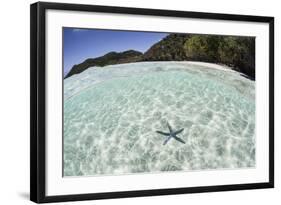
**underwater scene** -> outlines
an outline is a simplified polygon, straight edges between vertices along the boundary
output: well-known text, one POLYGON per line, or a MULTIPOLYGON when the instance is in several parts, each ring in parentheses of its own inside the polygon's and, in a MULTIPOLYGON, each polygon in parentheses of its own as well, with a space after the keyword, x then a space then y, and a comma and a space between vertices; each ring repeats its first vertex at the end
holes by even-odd
POLYGON ((144 172, 231 168, 251 167, 255 165, 255 82, 243 77, 239 73, 186 63, 170 62, 147 62, 108 66, 101 69, 93 67, 82 73, 65 80, 64 85, 64 175, 71 176, 105 174, 118 174, 144 172), (162 146, 167 137, 156 132, 158 131, 169 132, 168 122, 173 129, 185 129, 178 135, 185 143, 172 139, 164 146, 162 146))

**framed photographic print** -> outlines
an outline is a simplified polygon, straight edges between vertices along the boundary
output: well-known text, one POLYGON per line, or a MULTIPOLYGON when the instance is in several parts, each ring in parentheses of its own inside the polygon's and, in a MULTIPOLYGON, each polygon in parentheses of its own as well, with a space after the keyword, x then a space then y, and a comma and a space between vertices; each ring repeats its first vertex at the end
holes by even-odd
POLYGON ((31 5, 31 156, 30 199, 36 203, 146 196, 266 188, 274 188, 274 17, 268 17, 133 8, 40 2, 31 5))

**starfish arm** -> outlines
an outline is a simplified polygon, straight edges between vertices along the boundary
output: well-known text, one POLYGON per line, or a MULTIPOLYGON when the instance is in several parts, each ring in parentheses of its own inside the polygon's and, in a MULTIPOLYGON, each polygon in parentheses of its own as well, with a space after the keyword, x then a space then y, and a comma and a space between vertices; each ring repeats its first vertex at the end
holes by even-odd
POLYGON ((157 131, 155 132, 163 135, 168 136, 171 134, 160 131, 157 131))
POLYGON ((173 132, 171 127, 169 123, 167 121, 167 125, 169 129, 170 133, 172 133, 173 132))
POLYGON ((176 135, 180 133, 185 129, 183 128, 179 130, 174 132, 175 133, 172 133, 176 135))
POLYGON ((168 141, 173 137, 172 136, 168 137, 164 142, 163 145, 166 145, 168 141))
POLYGON ((175 136, 174 137, 175 139, 180 142, 184 144, 185 144, 185 140, 184 142, 182 139, 175 136))

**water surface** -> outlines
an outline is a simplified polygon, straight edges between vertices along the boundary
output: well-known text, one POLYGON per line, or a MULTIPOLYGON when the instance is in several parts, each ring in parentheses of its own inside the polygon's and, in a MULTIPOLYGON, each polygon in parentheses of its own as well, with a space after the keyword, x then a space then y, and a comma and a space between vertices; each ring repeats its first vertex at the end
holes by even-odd
POLYGON ((101 68, 94 67, 64 80, 64 176, 98 175, 105 174, 110 175, 149 172, 202 170, 227 168, 231 169, 251 167, 255 166, 255 82, 243 77, 237 72, 226 70, 220 70, 201 65, 184 62, 146 62, 115 65, 101 68), (156 130, 167 132, 167 121, 176 129, 184 128, 184 131, 177 136, 186 141, 186 145, 172 139, 163 147, 165 136, 157 134, 156 130))

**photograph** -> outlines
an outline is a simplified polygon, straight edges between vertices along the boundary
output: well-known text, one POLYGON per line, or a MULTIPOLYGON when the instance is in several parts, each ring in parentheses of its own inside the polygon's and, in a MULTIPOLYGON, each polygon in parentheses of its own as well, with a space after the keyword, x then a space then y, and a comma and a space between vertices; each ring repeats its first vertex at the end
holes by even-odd
POLYGON ((255 58, 256 54, 255 41, 255 36, 240 36, 191 33, 179 33, 144 31, 118 30, 89 28, 63 27, 62 31, 63 119, 63 156, 63 177, 70 177, 140 174, 148 174, 235 169, 250 169, 256 167, 256 131, 255 114, 256 108, 255 95, 255 58))

